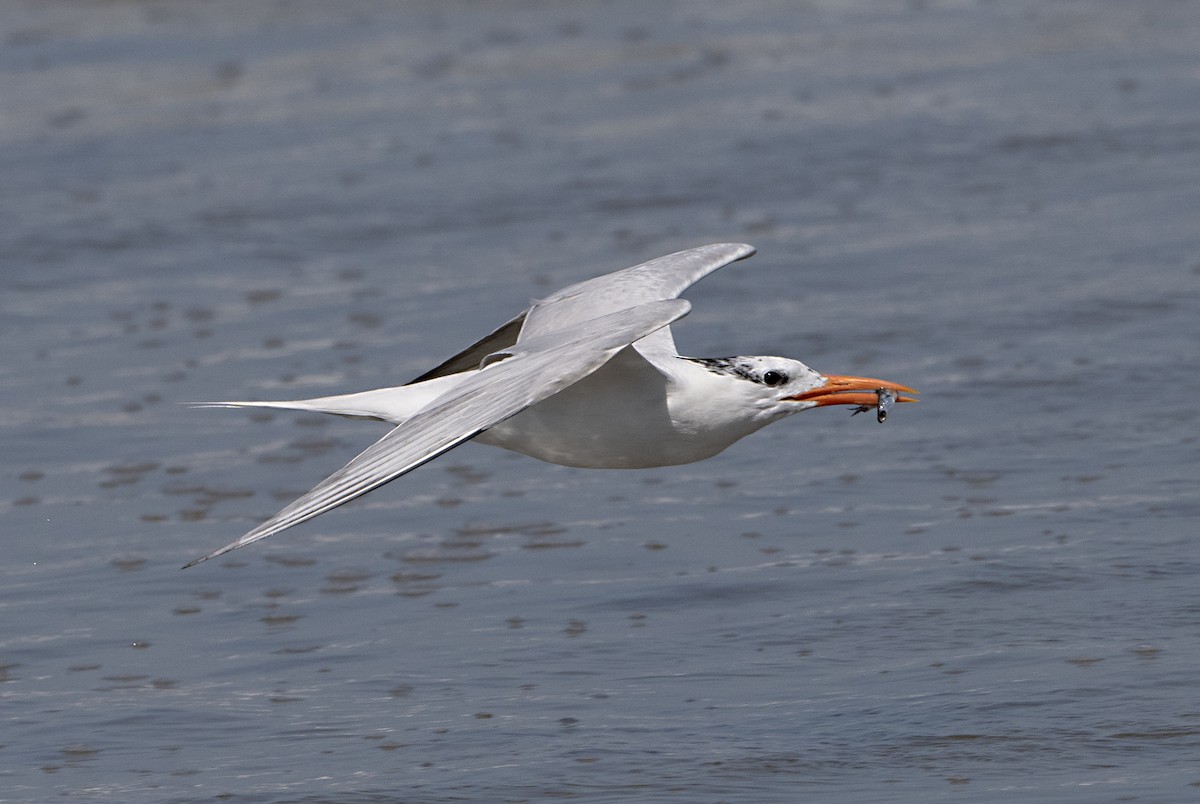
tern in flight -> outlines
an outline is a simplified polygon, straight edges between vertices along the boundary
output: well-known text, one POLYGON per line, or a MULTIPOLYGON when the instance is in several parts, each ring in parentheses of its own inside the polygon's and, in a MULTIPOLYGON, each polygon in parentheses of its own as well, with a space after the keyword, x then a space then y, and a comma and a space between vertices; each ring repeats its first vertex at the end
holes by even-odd
POLYGON ((688 463, 708 458, 768 424, 800 411, 831 405, 852 405, 859 411, 875 408, 881 422, 893 402, 912 402, 913 389, 880 379, 821 374, 796 360, 770 356, 690 358, 678 354, 668 325, 688 314, 691 305, 677 296, 705 275, 755 252, 745 244, 713 244, 685 250, 570 286, 539 301, 473 345, 405 385, 306 400, 209 403, 213 406, 294 409, 384 420, 397 426, 342 468, 238 540, 187 564, 186 568, 257 541, 315 517, 390 482, 468 440, 500 447, 556 464, 593 468, 644 468, 688 463))

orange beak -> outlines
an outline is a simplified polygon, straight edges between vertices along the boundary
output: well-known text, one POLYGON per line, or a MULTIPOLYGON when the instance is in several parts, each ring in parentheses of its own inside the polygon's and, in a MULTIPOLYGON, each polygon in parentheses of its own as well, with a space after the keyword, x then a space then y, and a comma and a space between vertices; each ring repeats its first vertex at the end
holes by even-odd
POLYGON ((914 389, 881 379, 836 375, 826 375, 826 383, 821 387, 785 398, 794 401, 807 401, 814 402, 816 406, 839 405, 843 404, 870 408, 878 406, 879 400, 878 391, 884 390, 896 393, 895 402, 917 402, 914 398, 903 396, 903 393, 918 394, 914 389))

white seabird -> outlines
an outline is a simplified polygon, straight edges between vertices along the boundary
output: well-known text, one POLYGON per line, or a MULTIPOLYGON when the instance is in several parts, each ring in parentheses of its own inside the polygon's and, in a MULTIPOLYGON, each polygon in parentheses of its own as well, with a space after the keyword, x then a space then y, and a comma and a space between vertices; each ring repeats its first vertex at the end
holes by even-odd
POLYGON ((468 440, 505 448, 553 463, 588 468, 642 468, 688 463, 708 458, 773 421, 810 408, 839 404, 878 409, 881 422, 892 402, 911 402, 914 390, 885 380, 819 373, 797 360, 767 356, 688 358, 678 354, 668 325, 689 313, 690 303, 676 297, 693 283, 724 265, 753 255, 753 247, 743 244, 712 244, 679 252, 570 286, 543 299, 468 348, 406 385, 307 400, 209 403, 204 406, 296 409, 383 420, 397 426, 313 489, 234 542, 187 564, 186 568, 267 537, 322 514, 395 479, 468 440))

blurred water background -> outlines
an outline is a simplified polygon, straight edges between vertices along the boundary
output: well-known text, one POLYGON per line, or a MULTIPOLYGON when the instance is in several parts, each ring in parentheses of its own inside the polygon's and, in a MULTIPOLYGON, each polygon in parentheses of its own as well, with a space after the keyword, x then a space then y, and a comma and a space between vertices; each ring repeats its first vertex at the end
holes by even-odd
POLYGON ((1200 47, 1200 5, 1172 0, 824 2, 259 2, 11 2, 0 5, 0 446, 0 800, 164 802, 605 801, 1191 801, 1200 796, 1200 487, 1200 47), (775 425, 705 463, 647 471, 576 471, 469 444, 361 501, 246 550, 182 573, 178 566, 240 535, 382 435, 383 425, 312 416, 187 409, 189 400, 317 396, 404 382, 488 331, 540 293, 681 248, 729 239, 754 243, 760 254, 696 285, 675 339, 688 355, 788 354, 823 371, 889 377, 924 391, 885 423, 823 409, 775 425))

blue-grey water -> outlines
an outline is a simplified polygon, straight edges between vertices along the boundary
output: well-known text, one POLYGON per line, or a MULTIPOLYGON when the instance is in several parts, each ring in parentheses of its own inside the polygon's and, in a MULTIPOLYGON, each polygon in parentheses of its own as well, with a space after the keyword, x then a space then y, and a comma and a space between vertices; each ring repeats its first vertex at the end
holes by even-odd
POLYGON ((1195 801, 1200 795, 1200 9, 1195 2, 541 2, 13 2, 0 4, 0 534, 0 801, 412 802, 1195 801), (576 471, 469 444, 353 504, 252 547, 181 573, 178 566, 243 534, 382 434, 382 425, 302 415, 188 409, 185 401, 314 396, 405 382, 559 286, 691 245, 747 240, 761 251, 692 288, 693 312, 674 332, 692 355, 785 353, 825 371, 887 377, 922 389, 922 403, 898 407, 886 424, 823 409, 776 424, 705 463, 647 471, 576 471))

